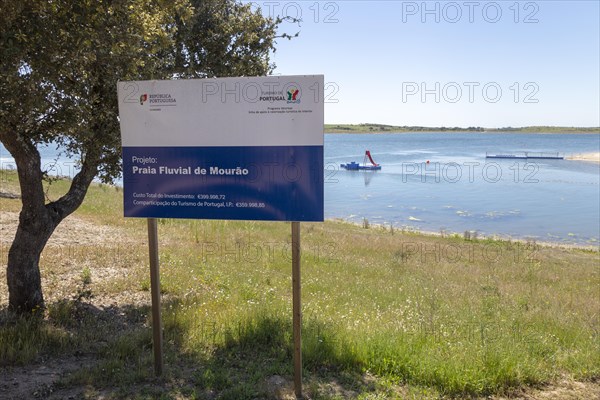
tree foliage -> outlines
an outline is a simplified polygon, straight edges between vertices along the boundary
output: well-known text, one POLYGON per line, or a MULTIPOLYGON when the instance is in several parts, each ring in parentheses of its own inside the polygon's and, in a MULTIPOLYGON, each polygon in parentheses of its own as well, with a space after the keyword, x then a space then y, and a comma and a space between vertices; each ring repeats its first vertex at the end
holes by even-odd
POLYGON ((120 135, 118 117, 116 85, 118 80, 129 80, 250 75, 265 75, 274 67, 269 61, 269 54, 273 49, 278 21, 263 17, 260 13, 233 0, 20 0, 0 0, 0 140, 14 157, 18 172, 23 206, 16 236, 9 252, 7 275, 9 287, 9 306, 21 312, 44 306, 39 275, 39 256, 51 234, 60 222, 79 207, 92 180, 97 177, 107 183, 120 174, 120 135), (73 178, 68 192, 55 201, 46 201, 42 184, 46 174, 41 168, 40 155, 36 147, 42 144, 57 145, 64 155, 80 160, 80 171, 73 178))
POLYGON ((203 1, 195 0, 191 2, 194 8, 193 17, 188 20, 178 19, 175 49, 175 72, 187 77, 198 78, 224 76, 260 76, 271 72, 274 66, 269 63, 269 53, 273 49, 273 40, 276 34, 277 21, 266 20, 261 14, 251 10, 250 4, 242 4, 226 0, 203 1))

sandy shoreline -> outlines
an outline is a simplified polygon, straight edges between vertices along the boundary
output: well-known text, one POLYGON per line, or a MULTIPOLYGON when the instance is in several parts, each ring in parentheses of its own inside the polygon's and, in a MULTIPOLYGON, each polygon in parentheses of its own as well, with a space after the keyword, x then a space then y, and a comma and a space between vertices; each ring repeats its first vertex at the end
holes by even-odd
MULTIPOLYGON (((583 250, 600 252, 600 245, 597 243, 582 244, 574 243, 565 243, 549 241, 543 238, 533 237, 528 238, 526 237, 518 238, 500 234, 494 234, 484 235, 476 231, 468 230, 473 240, 489 240, 501 242, 507 242, 520 243, 526 245, 532 245, 542 247, 583 250)), ((464 233, 444 230, 443 233, 441 232, 422 230, 417 227, 410 227, 394 226, 394 230, 400 233, 413 234, 432 237, 449 238, 457 235, 464 237, 464 233)), ((330 218, 325 221, 350 224, 356 226, 364 227, 364 222, 349 221, 341 218, 330 218)), ((369 228, 379 229, 385 231, 390 229, 390 224, 372 223, 369 222, 369 228)))
POLYGON ((570 156, 564 157, 568 160, 583 161, 591 162, 600 163, 600 152, 593 152, 589 153, 584 153, 574 154, 570 156))

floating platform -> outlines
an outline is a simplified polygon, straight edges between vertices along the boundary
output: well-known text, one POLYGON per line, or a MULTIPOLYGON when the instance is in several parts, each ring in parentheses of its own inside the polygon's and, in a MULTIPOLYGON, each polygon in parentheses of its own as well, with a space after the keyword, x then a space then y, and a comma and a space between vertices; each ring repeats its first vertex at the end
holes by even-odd
POLYGON ((561 160, 565 158, 558 153, 530 152, 523 152, 512 154, 490 154, 486 152, 486 158, 507 159, 552 159, 561 160))
POLYGON ((367 170, 381 170, 382 167, 379 165, 363 165, 352 161, 352 162, 345 164, 340 164, 340 167, 350 171, 367 170))
POLYGON ((369 150, 366 150, 365 155, 363 160, 363 164, 360 164, 353 161, 349 163, 345 164, 340 164, 340 167, 350 171, 367 170, 381 170, 381 165, 375 163, 371 155, 369 150), (366 163, 369 161, 370 165, 366 163))

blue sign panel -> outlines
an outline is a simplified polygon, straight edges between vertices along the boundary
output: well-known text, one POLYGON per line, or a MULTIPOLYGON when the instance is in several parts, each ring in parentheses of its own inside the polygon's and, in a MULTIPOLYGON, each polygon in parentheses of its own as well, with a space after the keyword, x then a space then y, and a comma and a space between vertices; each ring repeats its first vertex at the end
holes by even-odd
POLYGON ((245 147, 127 147, 123 149, 125 217, 183 218, 245 220, 323 221, 323 146, 297 146, 245 147))

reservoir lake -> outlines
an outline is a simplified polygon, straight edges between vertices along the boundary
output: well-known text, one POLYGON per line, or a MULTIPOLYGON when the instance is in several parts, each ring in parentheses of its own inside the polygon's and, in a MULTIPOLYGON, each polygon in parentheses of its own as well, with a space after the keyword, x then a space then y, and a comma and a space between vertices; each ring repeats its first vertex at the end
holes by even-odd
MULTIPOLYGON (((600 235, 600 164, 591 162, 566 160, 526 159, 486 159, 486 154, 514 154, 522 152, 559 153, 566 156, 600 151, 600 134, 462 133, 428 133, 352 134, 325 134, 324 158, 325 168, 325 217, 362 224, 366 220, 372 225, 383 225, 405 230, 463 235, 466 230, 472 235, 591 246, 598 247, 600 235), (374 160, 383 167, 378 171, 345 171, 339 165, 353 161, 362 162, 366 150, 370 150, 374 160)), ((77 163, 58 155, 54 146, 41 147, 42 163, 55 174, 73 176, 77 163)), ((0 145, 0 168, 14 168, 14 163, 6 149, 0 145)))
POLYGON ((477 235, 596 246, 600 235, 600 165, 592 162, 565 160, 525 159, 486 159, 486 154, 508 154, 522 152, 559 152, 567 157, 574 154, 600 151, 600 136, 596 134, 450 133, 434 133, 360 134, 325 134, 325 218, 338 218, 358 223, 368 220, 370 224, 381 224, 401 229, 432 232, 463 233, 468 230, 477 235), (370 150, 375 162, 383 167, 378 171, 347 171, 340 168, 340 164, 354 161, 362 163, 365 150, 370 150))

